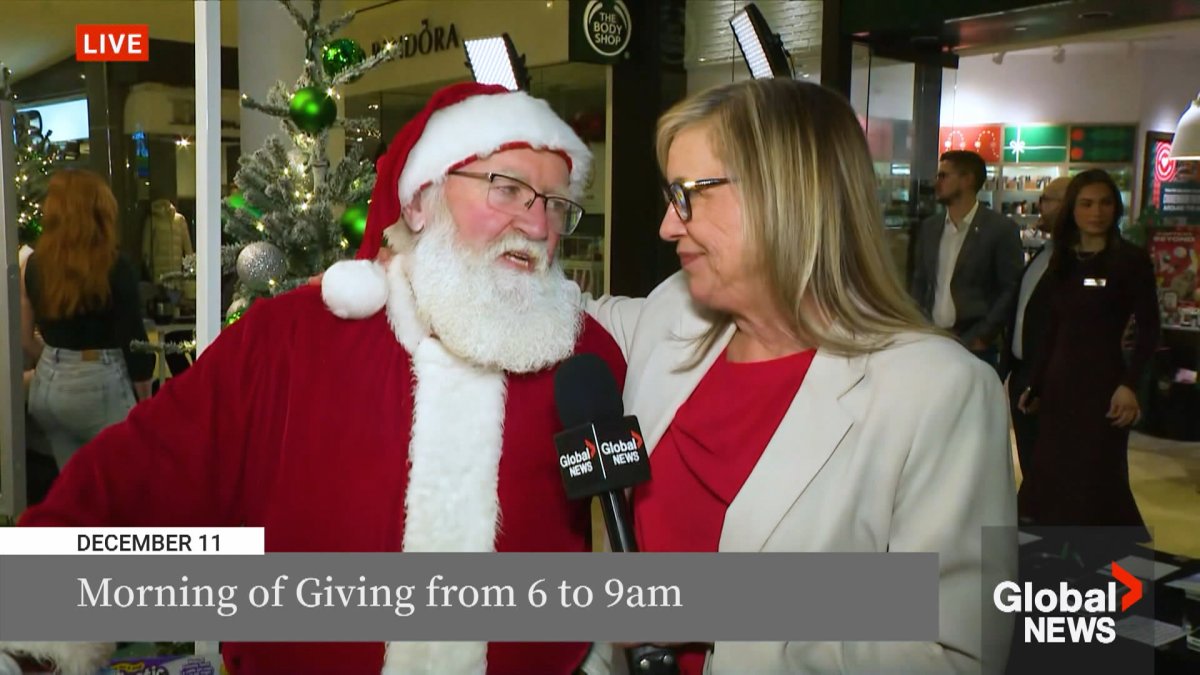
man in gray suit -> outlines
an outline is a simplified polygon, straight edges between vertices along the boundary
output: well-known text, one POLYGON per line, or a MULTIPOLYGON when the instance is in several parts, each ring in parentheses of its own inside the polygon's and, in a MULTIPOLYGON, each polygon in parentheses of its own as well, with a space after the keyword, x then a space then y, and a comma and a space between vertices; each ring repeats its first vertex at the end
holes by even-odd
POLYGON ((986 179, 986 166, 978 154, 967 151, 951 151, 943 154, 939 161, 935 192, 938 201, 946 207, 946 213, 925 220, 918 231, 910 292, 926 314, 937 325, 953 332, 970 351, 994 366, 998 363, 998 339, 1009 318, 1023 271, 1023 256, 1018 225, 1010 219, 980 205, 975 197, 986 179))

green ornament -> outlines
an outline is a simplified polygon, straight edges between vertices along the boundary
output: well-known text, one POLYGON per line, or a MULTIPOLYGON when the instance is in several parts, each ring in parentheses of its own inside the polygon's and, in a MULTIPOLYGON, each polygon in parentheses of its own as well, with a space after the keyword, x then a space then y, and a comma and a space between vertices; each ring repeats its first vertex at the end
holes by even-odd
POLYGON ((249 204, 244 194, 236 192, 229 196, 226 200, 227 205, 236 210, 243 209, 250 213, 255 218, 261 218, 262 214, 260 210, 249 204))
POLYGON ((36 243, 42 232, 42 227, 40 223, 37 219, 31 219, 29 222, 20 228, 19 239, 22 243, 31 244, 36 243))
MULTIPOLYGON (((325 45, 321 54, 323 68, 326 75, 332 78, 348 68, 362 63, 366 57, 365 51, 353 40, 348 38, 340 38, 325 45)), ((358 80, 357 77, 350 81, 358 80)))
POLYGON ((290 100, 289 117, 296 126, 310 135, 316 135, 331 126, 337 117, 337 105, 333 97, 327 92, 316 87, 305 87, 296 91, 290 100))
POLYGON ((368 204, 364 202, 348 206, 339 219, 343 234, 351 245, 356 247, 360 245, 365 233, 368 209, 368 204))
POLYGON ((233 302, 227 310, 225 319, 223 324, 226 328, 241 318, 250 306, 251 302, 244 299, 238 299, 233 302))

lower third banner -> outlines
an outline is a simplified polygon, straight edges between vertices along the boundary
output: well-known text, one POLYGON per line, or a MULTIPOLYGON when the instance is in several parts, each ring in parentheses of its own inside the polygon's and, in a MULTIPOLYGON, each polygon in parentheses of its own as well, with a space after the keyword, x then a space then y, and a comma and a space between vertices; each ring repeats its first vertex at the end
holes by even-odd
POLYGON ((298 553, 248 556, 4 556, 0 568, 0 641, 180 641, 377 641, 434 640, 537 641, 666 641, 768 640, 929 641, 938 637, 937 555, 932 553, 696 554, 460 554, 298 553))

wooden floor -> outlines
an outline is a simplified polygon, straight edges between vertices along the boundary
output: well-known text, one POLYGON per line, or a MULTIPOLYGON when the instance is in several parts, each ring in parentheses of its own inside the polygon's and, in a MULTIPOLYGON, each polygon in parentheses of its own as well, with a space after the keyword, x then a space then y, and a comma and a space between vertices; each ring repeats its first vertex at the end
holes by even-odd
POLYGON ((1140 509, 1151 531, 1156 549, 1200 559, 1200 442, 1185 443, 1168 441, 1135 433, 1131 436, 1129 457, 1132 489, 1140 509))
MULTIPOLYGON (((1129 452, 1130 480, 1136 501, 1144 519, 1151 532, 1155 549, 1194 558, 1200 558, 1200 443, 1189 443, 1170 441, 1133 432, 1130 437, 1129 452)), ((1013 461, 1019 487, 1021 476, 1014 449, 1013 461)))

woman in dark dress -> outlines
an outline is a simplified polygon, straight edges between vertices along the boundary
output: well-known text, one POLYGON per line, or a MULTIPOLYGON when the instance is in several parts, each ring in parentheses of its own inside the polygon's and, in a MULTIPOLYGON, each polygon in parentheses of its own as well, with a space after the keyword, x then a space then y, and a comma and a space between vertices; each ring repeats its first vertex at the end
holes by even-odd
POLYGON ((1048 277, 1053 295, 1049 330, 1028 390, 1020 397, 1021 410, 1038 413, 1041 421, 1032 464, 1018 494, 1019 516, 1040 525, 1111 526, 1145 526, 1129 485, 1127 449, 1130 426, 1141 416, 1134 388, 1153 354, 1159 337, 1158 305, 1152 261, 1146 252, 1121 239, 1116 224, 1124 211, 1120 194, 1110 175, 1101 170, 1090 170, 1077 175, 1070 184, 1054 231, 1054 250, 1048 277), (1131 316, 1136 321, 1136 345, 1128 364, 1122 356, 1121 340, 1131 316))

